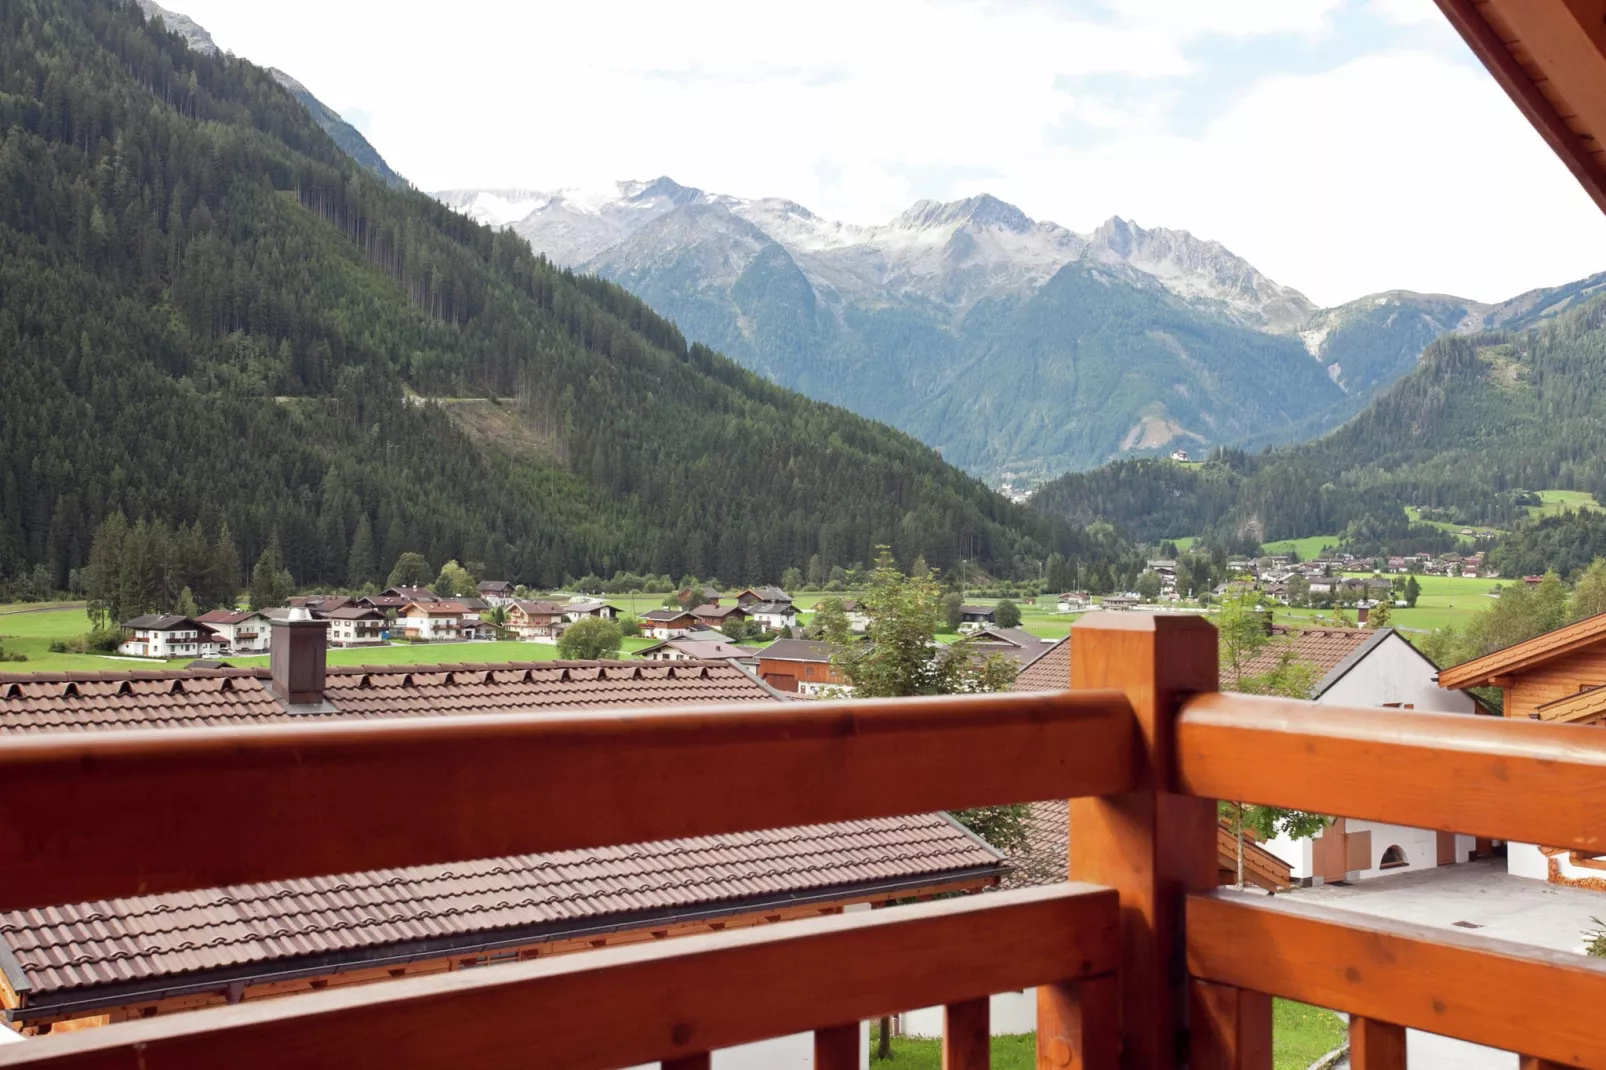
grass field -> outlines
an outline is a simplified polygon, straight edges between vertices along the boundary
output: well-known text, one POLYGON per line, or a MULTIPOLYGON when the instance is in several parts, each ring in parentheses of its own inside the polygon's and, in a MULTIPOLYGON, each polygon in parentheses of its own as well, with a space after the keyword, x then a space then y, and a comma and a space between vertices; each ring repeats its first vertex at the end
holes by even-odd
POLYGON ((1339 535, 1317 535, 1262 544, 1262 552, 1268 554, 1282 554, 1292 552, 1296 553, 1301 561, 1310 560, 1321 556, 1323 551, 1338 546, 1339 535))
MULTIPOLYGON (((52 653, 49 649, 50 641, 80 636, 90 628, 82 607, 42 609, 37 604, 0 606, 0 640, 6 652, 26 654, 25 662, 0 662, 0 673, 82 671, 109 671, 139 669, 181 668, 194 659, 186 658, 162 661, 89 654, 52 653)), ((329 665, 415 665, 454 662, 499 662, 552 660, 558 657, 556 645, 543 643, 482 642, 411 644, 355 649, 330 649, 328 659, 329 665)), ((267 655, 229 657, 230 664, 246 666, 267 664, 267 655)), ((627 637, 621 651, 628 655, 651 644, 652 640, 627 637)))
MULTIPOLYGON (((1275 999, 1273 1014, 1273 1070, 1304 1070, 1318 1058, 1342 1044, 1346 1029, 1342 1020, 1333 1012, 1282 999, 1275 999)), ((887 1070, 941 1070, 941 1041, 934 1038, 894 1037, 892 1041, 892 1059, 871 1061, 872 1065, 887 1070)), ((990 1048, 992 1070, 1032 1070, 1035 1066, 1035 1038, 1033 1033, 992 1037, 990 1048)))
POLYGON ((1538 491, 1542 505, 1527 507, 1531 517, 1538 517, 1556 514, 1568 510, 1578 511, 1588 509, 1601 509, 1602 507, 1589 492, 1557 490, 1538 491))

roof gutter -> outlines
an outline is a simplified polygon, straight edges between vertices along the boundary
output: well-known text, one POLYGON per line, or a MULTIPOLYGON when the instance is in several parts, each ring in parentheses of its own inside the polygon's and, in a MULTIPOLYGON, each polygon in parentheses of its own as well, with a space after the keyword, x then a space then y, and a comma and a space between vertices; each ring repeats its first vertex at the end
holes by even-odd
MULTIPOLYGON (((565 926, 560 923, 520 928, 510 934, 488 939, 482 935, 402 944, 390 953, 345 955, 305 966, 260 972, 252 966, 214 969, 186 983, 155 981, 127 983, 91 996, 70 998, 75 989, 65 989, 61 996, 44 995, 3 1013, 6 1021, 26 1024, 40 1019, 72 1017, 128 1004, 223 991, 235 984, 256 985, 338 974, 354 970, 403 966, 417 961, 487 953, 555 940, 594 937, 655 926, 709 920, 781 907, 796 907, 866 896, 880 896, 969 880, 1000 878, 1012 869, 1003 863, 856 885, 838 885, 802 894, 756 897, 697 909, 648 912, 587 925, 565 926)), ((11 954, 9 947, 0 939, 0 964, 11 954)))

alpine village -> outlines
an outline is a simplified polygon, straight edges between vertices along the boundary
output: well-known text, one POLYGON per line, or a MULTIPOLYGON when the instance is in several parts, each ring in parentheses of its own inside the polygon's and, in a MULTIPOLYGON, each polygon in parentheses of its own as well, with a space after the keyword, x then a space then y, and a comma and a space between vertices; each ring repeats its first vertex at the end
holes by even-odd
MULTIPOLYGON (((1465 277, 1552 283, 1494 302, 1393 288, 1324 308, 1213 240, 1115 217, 1082 232, 1029 216, 967 175, 1035 197, 1031 161, 1063 169, 1040 208, 1102 203, 1103 166, 1141 207, 1157 200, 1142 156, 987 156, 1027 126, 926 120, 907 94, 842 104, 833 86, 875 87, 939 63, 920 49, 1013 42, 953 90, 998 105, 1050 78, 1094 147, 1139 136, 1149 77, 1200 88, 1165 105, 1228 115, 1179 135, 1203 145, 1352 44, 1391 113, 1353 121, 1441 128, 1414 162, 1456 204, 1576 200, 1575 224, 1511 249, 1598 249, 1606 197, 1606 4, 1593 0, 1290 0, 1274 5, 904 3, 809 13, 748 6, 735 27, 711 6, 469 4, 384 26, 354 49, 343 1, 319 18, 204 0, 182 13, 146 0, 0 0, 0 928, 0 1066, 934 1070, 1250 1070, 1606 1067, 1606 270, 1559 285, 1545 256, 1450 264, 1465 277), (582 189, 545 180, 649 155, 742 186, 797 175, 824 207, 873 219, 888 187, 924 197, 883 225, 837 222, 783 197, 719 194, 659 176, 582 189), (767 131, 696 164, 701 128, 743 122, 786 92, 823 103, 789 135, 819 166, 765 160, 767 131), (467 153, 471 137, 385 100, 420 80, 509 143, 467 153), (339 35, 349 120, 264 58, 316 67, 339 35), (524 38, 528 100, 499 100, 490 37, 524 38), (1452 133, 1508 126, 1547 188, 1497 183, 1517 150, 1452 133), (1457 93, 1381 72, 1414 49, 1438 56, 1457 93), (513 160, 544 186, 446 184, 509 173, 513 160), (919 163, 922 135, 978 166, 919 163), (595 73, 584 88, 540 81, 540 67, 595 73)), ((1208 226, 1347 287, 1338 251, 1292 260, 1266 206, 1209 195, 1208 226)), ((1254 151, 1340 168, 1335 116, 1256 135, 1254 151)), ((1365 270, 1387 286, 1420 263, 1375 255, 1365 270)), ((1170 185, 1230 190, 1178 160, 1170 185)), ((1462 231, 1502 228, 1468 208, 1462 231)))

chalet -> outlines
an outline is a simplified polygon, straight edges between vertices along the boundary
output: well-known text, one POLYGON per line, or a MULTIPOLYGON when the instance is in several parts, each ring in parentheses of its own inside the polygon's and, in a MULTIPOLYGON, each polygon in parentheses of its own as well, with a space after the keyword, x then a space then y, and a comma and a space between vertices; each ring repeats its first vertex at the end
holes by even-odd
MULTIPOLYGON (((205 656, 202 651, 202 641, 213 636, 213 631, 189 617, 170 614, 146 614, 128 620, 120 626, 125 638, 118 648, 119 654, 160 659, 205 656)), ((214 639, 210 653, 217 654, 221 644, 214 639)))
POLYGON ((393 617, 405 609, 411 600, 401 596, 381 593, 382 594, 370 595, 358 599, 358 604, 365 605, 379 610, 388 616, 393 617))
POLYGON ((750 603, 744 606, 748 619, 772 631, 779 631, 790 628, 797 623, 797 612, 790 601, 782 602, 773 602, 750 603))
POLYGON ((817 697, 822 691, 830 690, 851 694, 852 686, 833 666, 831 643, 781 638, 758 653, 758 675, 767 684, 779 691, 817 697))
POLYGON ((999 654, 1014 663, 1018 671, 1025 669, 1047 653, 1055 641, 1051 639, 1044 639, 1022 629, 991 626, 978 629, 970 634, 968 644, 972 655, 984 658, 999 654))
POLYGON ((218 636, 226 649, 236 654, 266 652, 268 648, 268 619, 264 614, 254 611, 239 611, 216 609, 198 616, 194 620, 218 636))
POLYGON ((483 599, 488 605, 498 607, 510 605, 515 599, 515 587, 511 582, 500 580, 482 580, 477 585, 478 596, 483 599))
POLYGON ((288 606, 305 608, 320 616, 353 603, 354 599, 344 595, 322 594, 311 594, 292 597, 288 599, 288 606))
POLYGON ((867 610, 857 599, 838 599, 847 620, 850 630, 856 633, 864 633, 869 627, 871 618, 867 610))
POLYGON ((388 640, 389 621, 385 614, 372 607, 355 604, 341 607, 321 616, 330 623, 328 640, 331 645, 339 647, 371 646, 381 644, 388 640))
POLYGON ((434 592, 426 588, 418 586, 391 586, 379 592, 380 596, 402 598, 409 602, 435 602, 440 600, 434 592))
POLYGON ((1181 449, 1176 449, 1171 452, 1170 459, 1177 462, 1187 463, 1190 459, 1188 452, 1181 449))
POLYGON ((1136 608, 1140 603, 1141 599, 1135 594, 1112 594, 1103 596, 1100 602, 1103 608, 1107 610, 1130 610, 1136 608))
POLYGON ((996 623, 996 609, 992 606, 973 604, 962 604, 960 608, 960 632, 965 633, 975 629, 992 625, 996 623))
POLYGON ((464 639, 492 639, 496 637, 497 627, 485 618, 492 608, 485 600, 477 596, 461 596, 453 600, 463 607, 461 634, 464 639))
POLYGON ((747 611, 739 605, 721 606, 711 603, 701 605, 690 611, 701 626, 712 628, 717 628, 729 621, 741 622, 747 619, 748 615, 747 611))
POLYGON ((735 596, 737 603, 745 607, 763 603, 783 603, 789 605, 794 601, 789 594, 780 588, 772 586, 761 586, 756 588, 748 588, 738 592, 735 596))
MULTIPOLYGON (((994 887, 1009 870, 1004 858, 946 815, 927 813, 794 828, 351 873, 0 911, 0 1006, 10 1027, 28 1034, 76 1029, 185 1011, 399 978, 867 909, 884 903, 994 887)), ((534 662, 474 667, 328 668, 322 622, 308 618, 276 625, 270 667, 110 674, 35 674, 0 691, 0 737, 42 734, 70 725, 75 733, 216 731, 221 708, 234 730, 319 721, 335 724, 382 718, 428 719, 501 713, 718 703, 775 704, 780 696, 725 660, 662 664, 611 662, 534 662), (302 680, 309 691, 291 691, 289 680, 302 680)), ((796 1040, 807 1063, 811 1034, 796 1040)))
POLYGON ((621 614, 619 608, 608 603, 589 599, 578 598, 572 600, 563 607, 565 619, 571 623, 585 617, 608 619, 615 619, 621 614))
POLYGON ((1057 608, 1059 612, 1078 612, 1085 611, 1091 604, 1091 597, 1088 592, 1082 591, 1061 593, 1057 600, 1057 608))
POLYGON ((516 600, 508 606, 506 613, 505 628, 521 640, 545 641, 555 639, 565 623, 564 606, 556 602, 537 600, 516 600))
POLYGON ((637 652, 636 657, 651 661, 705 661, 722 660, 757 666, 756 650, 737 646, 724 639, 712 641, 681 638, 662 641, 637 652))
POLYGON ((465 611, 461 603, 451 602, 426 601, 409 603, 399 616, 397 622, 407 639, 418 641, 436 641, 457 640, 462 637, 463 616, 465 611))
MULTIPOLYGON (((1482 687, 1499 688, 1502 696, 1502 712, 1505 717, 1572 725, 1606 725, 1606 614, 1598 614, 1439 672, 1438 684, 1445 689, 1482 687)), ((1511 842, 1507 846, 1507 866, 1512 874, 1599 889, 1606 874, 1606 856, 1586 851, 1573 851, 1511 842)))
POLYGON ((682 638, 692 629, 700 626, 698 619, 689 611, 669 609, 648 611, 640 616, 642 632, 647 637, 662 640, 682 638))

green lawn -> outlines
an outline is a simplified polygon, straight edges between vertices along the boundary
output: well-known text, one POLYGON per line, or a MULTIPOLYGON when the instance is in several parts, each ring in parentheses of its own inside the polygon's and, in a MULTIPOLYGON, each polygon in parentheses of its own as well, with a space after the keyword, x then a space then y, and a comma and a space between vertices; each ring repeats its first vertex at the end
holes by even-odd
POLYGON ((1300 560, 1309 560, 1320 557, 1324 550, 1336 547, 1339 541, 1339 535, 1316 535, 1295 539, 1291 539, 1262 544, 1262 552, 1266 554, 1280 554, 1292 552, 1297 553, 1300 560))
MULTIPOLYGON (((1277 998, 1274 1002, 1273 1031, 1273 1070, 1304 1070, 1318 1058, 1342 1044, 1346 1029, 1343 1021, 1329 1011, 1277 998)), ((871 1061, 872 1065, 887 1070, 941 1070, 941 1041, 933 1038, 893 1037, 892 1042, 892 1059, 871 1061)), ((1032 1033, 991 1038, 991 1070, 1032 1070, 1035 1066, 1035 1038, 1032 1033)))
POLYGON ((1543 490, 1538 492, 1542 505, 1527 507, 1530 515, 1536 517, 1555 514, 1567 510, 1601 509, 1602 507, 1589 492, 1561 490, 1543 490))

